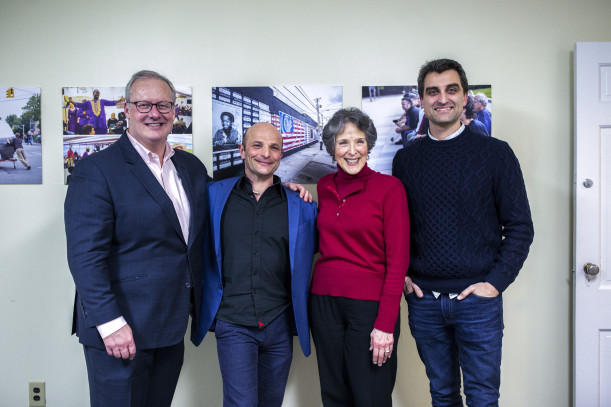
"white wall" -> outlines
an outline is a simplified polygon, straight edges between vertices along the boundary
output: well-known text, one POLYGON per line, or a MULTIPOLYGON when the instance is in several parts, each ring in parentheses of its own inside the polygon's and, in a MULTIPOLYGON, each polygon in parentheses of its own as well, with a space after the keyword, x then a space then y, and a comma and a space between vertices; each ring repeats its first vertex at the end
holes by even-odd
MULTIPOLYGON (((472 1, 417 1, 385 0, 234 1, 184 0, 179 2, 143 1, 0 0, 1 86, 38 86, 42 87, 43 185, 0 185, 1 264, 0 269, 0 406, 26 406, 27 381, 46 380, 48 407, 80 407, 88 404, 87 378, 81 347, 69 334, 74 289, 65 258, 63 215, 64 196, 60 102, 62 86, 122 86, 139 68, 155 69, 167 75, 177 85, 193 85, 194 151, 210 169, 211 117, 210 87, 217 85, 319 84, 344 85, 344 105, 360 106, 361 85, 414 83, 420 65, 429 58, 448 57, 461 61, 472 83, 492 83, 494 104, 493 133, 511 144, 521 162, 533 212, 536 234, 530 257, 518 279, 505 294, 505 329, 501 406, 570 406, 571 393, 571 329, 572 97, 572 49, 575 41, 611 41, 611 4, 608 0, 472 1)), ((221 406, 222 392, 213 338, 207 338, 198 350, 188 343, 185 364, 173 406, 221 406)), ((399 376, 394 395, 397 406, 423 406, 429 404, 428 384, 409 332, 406 308, 403 302, 399 376)), ((307 359, 296 353, 285 399, 285 406, 320 406, 315 356, 307 359)))

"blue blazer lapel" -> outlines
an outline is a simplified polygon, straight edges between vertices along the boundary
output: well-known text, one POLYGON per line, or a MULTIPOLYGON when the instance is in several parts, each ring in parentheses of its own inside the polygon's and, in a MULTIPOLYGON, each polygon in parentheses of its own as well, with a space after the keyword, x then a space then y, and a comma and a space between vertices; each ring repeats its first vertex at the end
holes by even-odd
POLYGON ((297 242, 297 237, 299 234, 300 207, 299 196, 293 193, 287 188, 285 187, 288 204, 289 235, 289 249, 290 267, 291 275, 293 275, 295 260, 295 254, 297 242))
POLYGON ((211 203, 210 208, 210 215, 213 227, 213 232, 216 258, 219 272, 222 270, 221 235, 221 220, 224 207, 233 188, 240 177, 235 177, 215 182, 210 184, 209 195, 211 203))
POLYGON ((142 159, 129 140, 125 133, 117 142, 120 147, 127 163, 131 164, 130 171, 136 179, 140 182, 150 195, 154 201, 159 204, 168 220, 172 225, 180 238, 184 241, 184 237, 182 233, 181 227, 172 202, 147 165, 142 159))

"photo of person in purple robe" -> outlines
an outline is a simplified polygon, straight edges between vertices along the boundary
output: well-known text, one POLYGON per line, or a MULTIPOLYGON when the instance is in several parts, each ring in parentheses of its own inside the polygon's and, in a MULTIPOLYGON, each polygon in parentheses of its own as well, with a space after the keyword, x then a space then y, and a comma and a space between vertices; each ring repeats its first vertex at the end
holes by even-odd
MULTIPOLYGON (((93 100, 86 100, 80 103, 76 103, 76 107, 83 110, 84 114, 88 117, 89 124, 93 125, 96 134, 108 134, 105 106, 115 106, 125 100, 123 96, 117 100, 112 100, 100 99, 100 93, 98 89, 93 90, 93 100)), ((78 123, 82 126, 84 123, 78 123)))
POLYGON ((68 118, 66 128, 67 131, 73 134, 77 134, 77 116, 78 112, 73 102, 68 103, 68 118))
POLYGON ((77 117, 78 121, 77 126, 77 134, 83 134, 82 129, 85 125, 93 123, 88 114, 88 110, 87 109, 77 108, 77 117))

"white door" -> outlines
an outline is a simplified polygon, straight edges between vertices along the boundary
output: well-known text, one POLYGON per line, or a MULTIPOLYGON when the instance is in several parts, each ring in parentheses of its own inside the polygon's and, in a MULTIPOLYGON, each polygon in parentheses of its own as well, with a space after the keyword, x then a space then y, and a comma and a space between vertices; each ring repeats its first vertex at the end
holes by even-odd
POLYGON ((575 43, 575 145, 574 269, 574 407, 611 407, 611 183, 611 43, 575 43), (586 264, 590 275, 585 271, 586 264))

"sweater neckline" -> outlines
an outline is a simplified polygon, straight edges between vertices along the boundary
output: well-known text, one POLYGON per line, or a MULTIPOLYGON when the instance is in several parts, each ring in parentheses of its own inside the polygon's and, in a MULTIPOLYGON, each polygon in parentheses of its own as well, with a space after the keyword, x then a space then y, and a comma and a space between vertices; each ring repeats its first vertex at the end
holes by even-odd
POLYGON ((335 174, 334 179, 337 190, 340 200, 342 200, 346 197, 362 190, 367 179, 375 171, 371 170, 366 164, 357 174, 347 174, 339 165, 337 166, 338 170, 335 174))
POLYGON ((425 138, 427 144, 434 147, 439 148, 444 148, 454 146, 462 143, 469 138, 472 132, 466 125, 464 129, 460 134, 455 137, 448 140, 433 140, 427 135, 425 138))
POLYGON ((349 182, 352 180, 363 179, 370 175, 374 171, 370 169, 366 163, 364 167, 356 174, 350 174, 346 172, 337 164, 337 170, 335 177, 337 183, 338 179, 341 182, 349 182))

